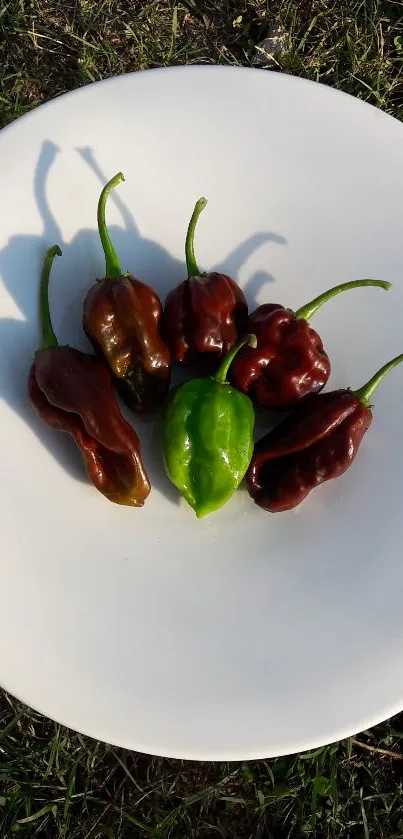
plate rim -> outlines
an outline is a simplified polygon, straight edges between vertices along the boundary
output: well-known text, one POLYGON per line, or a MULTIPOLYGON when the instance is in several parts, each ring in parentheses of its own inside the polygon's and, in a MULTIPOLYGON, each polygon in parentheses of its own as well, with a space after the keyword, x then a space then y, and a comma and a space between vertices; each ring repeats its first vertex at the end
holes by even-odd
MULTIPOLYGON (((51 98, 18 117, 1 129, 1 136, 9 134, 28 120, 32 120, 57 103, 75 98, 88 96, 93 88, 107 88, 117 84, 126 79, 136 79, 140 74, 165 76, 172 75, 192 75, 196 73, 235 75, 242 74, 266 76, 269 82, 275 77, 284 83, 299 87, 320 88, 337 97, 348 98, 366 109, 376 113, 380 119, 390 120, 402 127, 400 120, 376 106, 353 95, 326 84, 279 71, 255 68, 214 64, 193 64, 151 68, 116 75, 89 83, 51 98)), ((325 742, 321 738, 307 742, 302 739, 291 748, 270 750, 264 749, 259 753, 243 751, 241 755, 236 750, 226 753, 209 750, 205 752, 190 749, 185 752, 172 749, 155 751, 152 745, 140 742, 136 745, 127 746, 127 741, 105 741, 102 733, 89 733, 64 718, 50 716, 45 706, 39 707, 33 706, 11 688, 11 690, 0 676, 2 689, 11 694, 21 703, 30 707, 35 711, 86 737, 108 743, 119 748, 129 749, 148 755, 157 755, 164 758, 203 761, 223 761, 256 760, 279 757, 311 750, 351 737, 359 731, 372 727, 402 711, 403 707, 403 696, 400 704, 394 703, 380 715, 363 717, 357 728, 350 726, 341 729, 336 739, 332 738, 325 742)))

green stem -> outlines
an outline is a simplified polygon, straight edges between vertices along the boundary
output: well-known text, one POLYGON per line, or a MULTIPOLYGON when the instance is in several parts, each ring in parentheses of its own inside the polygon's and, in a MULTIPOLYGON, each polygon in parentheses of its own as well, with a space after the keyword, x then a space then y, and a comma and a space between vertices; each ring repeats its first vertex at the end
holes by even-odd
POLYGON ((226 384, 227 375, 230 365, 241 348, 247 344, 253 348, 257 348, 257 337, 253 334, 248 334, 236 343, 234 347, 225 356, 213 378, 220 384, 226 384))
POLYGON ((101 193, 98 204, 97 216, 98 228, 105 257, 106 263, 106 278, 115 278, 121 276, 121 267, 117 255, 113 246, 106 226, 105 213, 106 203, 110 193, 118 184, 125 180, 123 173, 119 172, 106 184, 101 193))
POLYGON ((201 197, 196 203, 189 224, 186 237, 185 248, 185 252, 188 276, 199 276, 200 272, 194 254, 194 235, 197 222, 201 213, 205 208, 207 204, 207 198, 201 197))
POLYGON ((388 375, 391 370, 403 361, 403 354, 400 354, 382 367, 379 371, 375 373, 367 383, 357 390, 352 392, 355 397, 366 407, 371 407, 370 402, 371 397, 384 377, 388 375))
POLYGON ((390 282, 368 279, 363 279, 344 283, 331 288, 315 298, 310 302, 300 308, 295 312, 295 316, 300 319, 310 320, 313 314, 325 303, 332 298, 345 291, 356 288, 368 286, 373 286, 382 288, 386 290, 390 289, 392 284, 390 282))
POLYGON ((40 315, 43 338, 42 349, 58 346, 58 342, 52 326, 49 304, 49 284, 50 274, 53 262, 56 255, 61 256, 62 252, 58 245, 53 245, 47 252, 45 258, 40 281, 40 315))

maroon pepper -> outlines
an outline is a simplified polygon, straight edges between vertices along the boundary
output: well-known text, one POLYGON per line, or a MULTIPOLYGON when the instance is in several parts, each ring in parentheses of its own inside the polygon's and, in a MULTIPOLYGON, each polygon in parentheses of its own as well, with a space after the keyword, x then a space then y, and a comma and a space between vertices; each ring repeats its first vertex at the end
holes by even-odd
POLYGON ((231 380, 234 385, 250 396, 257 405, 277 410, 288 410, 309 394, 318 393, 329 380, 331 364, 320 337, 308 322, 314 313, 331 298, 344 291, 363 286, 376 286, 387 290, 392 286, 388 282, 373 280, 359 280, 338 285, 320 295, 308 304, 294 312, 277 304, 267 304, 259 306, 249 317, 245 331, 255 334, 257 339, 257 349, 245 346, 237 356, 231 368, 231 380))
POLYGON ((246 299, 238 284, 229 276, 218 272, 200 273, 194 254, 194 234, 197 221, 207 202, 205 198, 200 198, 196 204, 188 228, 185 248, 188 277, 167 295, 164 313, 165 334, 172 355, 180 364, 198 363, 217 366, 218 363, 236 343, 240 335, 244 333, 248 310, 246 299))
POLYGON ((403 353, 381 368, 363 387, 356 391, 340 390, 310 396, 299 405, 295 411, 257 443, 246 477, 246 482, 249 493, 257 505, 270 512, 279 512, 293 509, 317 486, 344 473, 354 460, 364 435, 371 424, 373 417, 370 402, 371 397, 380 382, 395 366, 403 361, 403 353))
POLYGON ((114 378, 117 389, 128 406, 134 411, 146 413, 154 411, 161 407, 168 393, 171 375, 171 364, 170 353, 160 333, 162 306, 158 296, 150 286, 128 274, 123 274, 106 225, 105 214, 106 203, 111 190, 124 179, 123 173, 117 173, 102 190, 98 205, 98 228, 106 260, 106 276, 93 285, 86 296, 83 307, 83 328, 96 351, 104 357, 114 378))
POLYGON ((42 274, 40 289, 40 304, 43 338, 42 347, 37 351, 29 373, 28 393, 31 406, 42 421, 53 428, 71 435, 82 454, 88 475, 94 486, 112 502, 141 508, 150 492, 150 484, 142 462, 138 436, 121 414, 115 395, 111 373, 100 359, 68 346, 59 346, 53 329, 49 310, 48 291, 50 271, 55 255, 62 255, 59 246, 53 246, 47 253, 42 274))

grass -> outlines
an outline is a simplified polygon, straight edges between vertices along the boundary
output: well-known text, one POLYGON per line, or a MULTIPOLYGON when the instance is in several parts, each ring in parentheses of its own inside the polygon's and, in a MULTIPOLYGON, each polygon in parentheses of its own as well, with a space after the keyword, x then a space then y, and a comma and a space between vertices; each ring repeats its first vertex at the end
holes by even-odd
POLYGON ((118 73, 179 63, 252 64, 258 56, 256 47, 274 26, 282 25, 287 33, 283 51, 274 64, 278 68, 335 86, 365 99, 398 117, 403 117, 402 63, 403 59, 403 2, 378 2, 374 0, 248 0, 183 0, 179 2, 164 0, 54 0, 3 0, 0 4, 0 120, 3 125, 48 98, 87 83, 118 73))
POLYGON ((138 837, 185 839, 209 839, 216 836, 231 839, 284 839, 288 837, 348 837, 352 839, 382 838, 401 839, 403 832, 403 754, 400 750, 403 737, 403 715, 353 739, 308 754, 275 760, 233 764, 195 763, 145 757, 84 738, 47 720, 4 694, 1 709, 0 759, 0 835, 68 839, 132 839, 138 837))
MULTIPOLYGON (((403 830, 403 715, 345 742, 300 756, 243 764, 199 764, 152 758, 112 748, 63 729, 2 693, 0 700, 0 837, 38 837, 44 839, 130 839, 145 837, 184 839, 272 839, 312 837, 316 839, 401 839, 403 830)), ((116 73, 180 63, 214 63, 252 65, 268 59, 255 47, 276 27, 283 26, 282 51, 267 63, 275 68, 338 87, 403 119, 403 2, 324 0, 185 0, 181 2, 125 0, 1 0, 0 5, 0 124, 4 125, 44 101, 63 92, 116 73)))

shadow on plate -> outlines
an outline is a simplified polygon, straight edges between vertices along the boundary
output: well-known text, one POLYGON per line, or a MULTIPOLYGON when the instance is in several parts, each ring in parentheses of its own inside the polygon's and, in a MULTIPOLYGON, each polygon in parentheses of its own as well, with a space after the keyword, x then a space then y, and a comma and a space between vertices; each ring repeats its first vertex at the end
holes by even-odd
MULTIPOLYGON (((80 453, 70 438, 43 425, 34 414, 27 400, 27 377, 34 353, 40 343, 38 300, 38 283, 45 253, 49 246, 58 243, 64 255, 54 263, 50 292, 50 302, 54 328, 60 344, 70 344, 86 351, 92 351, 81 326, 83 300, 89 288, 102 273, 104 262, 97 229, 82 229, 71 242, 65 242, 47 199, 46 186, 48 176, 59 149, 47 140, 43 145, 34 174, 34 191, 43 226, 42 234, 22 234, 11 237, 0 253, 0 276, 4 287, 20 313, 20 317, 0 319, 0 396, 29 426, 61 466, 76 480, 87 481, 80 453)), ((176 259, 156 242, 142 237, 130 211, 115 190, 111 196, 122 216, 124 227, 110 226, 110 233, 124 270, 129 270, 152 285, 163 300, 169 290, 186 276, 185 262, 176 259)), ((173 503, 177 502, 178 495, 164 474, 158 431, 158 420, 146 425, 131 414, 129 418, 141 437, 145 465, 153 485, 173 503)), ((236 277, 241 266, 256 249, 268 242, 284 244, 284 238, 270 233, 258 233, 237 247, 222 263, 210 269, 224 271, 236 277)), ((268 273, 260 272, 252 276, 245 289, 251 307, 262 287, 274 280, 268 273)), ((77 149, 81 158, 93 171, 102 187, 111 175, 100 171, 92 149, 77 149)), ((94 206, 94 224, 97 216, 94 206)))

